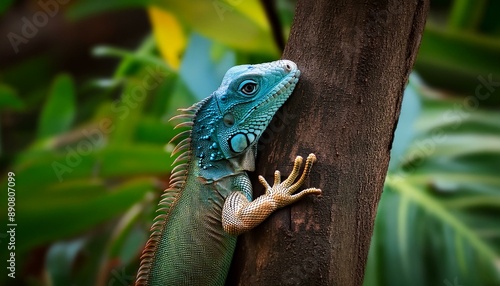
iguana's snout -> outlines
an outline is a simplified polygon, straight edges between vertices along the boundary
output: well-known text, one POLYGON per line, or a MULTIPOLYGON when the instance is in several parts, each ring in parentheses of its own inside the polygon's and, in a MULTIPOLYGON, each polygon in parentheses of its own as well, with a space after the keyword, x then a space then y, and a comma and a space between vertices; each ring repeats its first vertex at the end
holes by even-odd
POLYGON ((300 72, 297 67, 297 66, 293 61, 287 60, 281 60, 276 62, 282 65, 285 71, 290 73, 291 72, 295 71, 300 73, 300 72))

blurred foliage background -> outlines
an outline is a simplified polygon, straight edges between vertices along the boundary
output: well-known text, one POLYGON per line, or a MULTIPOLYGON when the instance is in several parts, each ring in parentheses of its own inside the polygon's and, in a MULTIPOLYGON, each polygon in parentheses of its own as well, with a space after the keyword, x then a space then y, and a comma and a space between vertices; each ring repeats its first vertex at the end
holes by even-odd
MULTIPOLYGON (((0 285, 129 285, 134 279, 139 254, 146 240, 159 195, 166 186, 170 170, 172 146, 166 144, 174 134, 169 119, 178 107, 186 107, 208 95, 217 88, 225 71, 235 64, 263 62, 280 58, 279 39, 288 35, 293 17, 295 1, 275 0, 276 15, 267 14, 259 1, 238 1, 94 0, 69 0, 21 1, 6 0, 0 3, 0 34, 6 35, 0 43, 1 181, 6 187, 8 171, 16 173, 16 280, 8 278, 5 266, 0 268, 0 285)), ((497 19, 500 0, 433 0, 415 69, 406 91, 389 170, 376 221, 364 285, 500 285, 500 23, 497 19)), ((3 203, 0 224, 1 261, 7 261, 6 209, 3 203)), ((0 192, 1 202, 7 201, 7 192, 0 192)))

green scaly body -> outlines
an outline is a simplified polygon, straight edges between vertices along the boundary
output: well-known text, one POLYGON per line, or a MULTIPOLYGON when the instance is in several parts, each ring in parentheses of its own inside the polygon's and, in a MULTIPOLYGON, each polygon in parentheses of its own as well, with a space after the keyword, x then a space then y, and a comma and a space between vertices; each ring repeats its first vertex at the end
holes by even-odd
POLYGON ((170 188, 165 191, 159 204, 160 215, 154 221, 150 238, 143 252, 135 285, 224 285, 236 243, 237 235, 256 226, 275 210, 291 203, 308 194, 319 194, 321 190, 312 188, 293 194, 304 181, 315 158, 312 154, 308 157, 304 171, 300 179, 295 183, 302 161, 302 157, 297 157, 292 174, 281 184, 279 172, 275 173, 275 184, 271 187, 260 177, 266 189, 266 194, 252 200, 252 187, 246 171, 254 171, 257 142, 274 115, 291 94, 300 74, 295 64, 290 61, 283 60, 264 64, 235 66, 227 72, 219 89, 207 98, 187 109, 180 115, 173 118, 188 120, 177 126, 191 126, 190 130, 181 133, 172 140, 184 137, 171 154, 183 151, 174 162, 176 166, 171 174, 170 188))

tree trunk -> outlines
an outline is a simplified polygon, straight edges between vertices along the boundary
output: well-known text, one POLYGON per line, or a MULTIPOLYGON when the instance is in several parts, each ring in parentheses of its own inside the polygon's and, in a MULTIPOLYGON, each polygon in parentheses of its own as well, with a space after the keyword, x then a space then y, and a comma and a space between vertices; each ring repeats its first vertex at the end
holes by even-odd
MULTIPOLYGON (((362 285, 363 278, 377 207, 387 170, 394 131, 398 120, 403 92, 416 57, 429 5, 427 0, 376 0, 368 1, 336 0, 298 0, 292 31, 283 58, 295 61, 302 73, 295 92, 277 115, 261 139, 265 144, 260 145, 256 175, 263 174, 270 183, 275 169, 280 170, 284 178, 290 171, 296 154, 305 157, 310 153, 315 153, 318 160, 305 187, 319 187, 324 191, 321 197, 309 197, 289 207, 279 210, 261 225, 247 234, 240 236, 227 285, 362 285)), ((263 189, 254 177, 255 196, 261 195, 263 189)))

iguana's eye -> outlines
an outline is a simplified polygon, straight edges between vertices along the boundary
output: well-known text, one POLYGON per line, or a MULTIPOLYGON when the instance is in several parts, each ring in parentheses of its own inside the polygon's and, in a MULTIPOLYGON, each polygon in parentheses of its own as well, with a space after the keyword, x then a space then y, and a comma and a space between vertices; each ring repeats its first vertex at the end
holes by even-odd
POLYGON ((256 93, 258 89, 258 86, 256 82, 252 80, 244 80, 240 85, 239 89, 243 94, 248 95, 252 95, 256 93))

